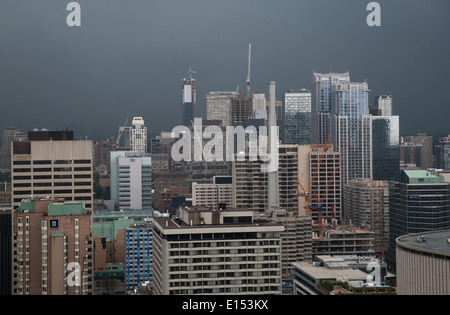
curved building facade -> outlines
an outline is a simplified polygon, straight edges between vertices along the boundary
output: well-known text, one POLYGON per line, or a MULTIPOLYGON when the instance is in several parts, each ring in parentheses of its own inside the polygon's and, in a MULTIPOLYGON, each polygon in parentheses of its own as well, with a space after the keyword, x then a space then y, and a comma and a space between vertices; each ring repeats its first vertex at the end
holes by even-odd
POLYGON ((396 240, 397 247, 396 252, 397 276, 397 291, 398 295, 450 295, 450 230, 443 230, 434 232, 410 234, 399 237, 396 240))

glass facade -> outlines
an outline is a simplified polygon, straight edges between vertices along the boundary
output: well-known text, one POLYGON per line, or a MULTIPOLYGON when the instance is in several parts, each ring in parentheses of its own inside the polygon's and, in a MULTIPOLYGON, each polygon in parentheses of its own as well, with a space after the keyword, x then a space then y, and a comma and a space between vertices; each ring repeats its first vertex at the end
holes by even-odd
POLYGON ((342 186, 344 187, 349 180, 360 178, 367 178, 372 179, 373 166, 372 137, 372 118, 369 114, 368 97, 369 91, 367 83, 355 83, 351 83, 337 84, 332 86, 332 98, 331 115, 333 116, 331 129, 333 137, 333 143, 336 149, 341 152, 345 152, 342 163, 342 186))
POLYGON ((284 127, 284 144, 293 144, 304 145, 311 144, 311 93, 306 90, 297 90, 299 91, 290 90, 289 92, 284 94, 283 101, 284 127))
POLYGON ((372 119, 372 129, 373 135, 372 139, 373 149, 373 178, 376 180, 381 180, 398 181, 400 172, 400 146, 399 123, 399 116, 374 116, 372 119))

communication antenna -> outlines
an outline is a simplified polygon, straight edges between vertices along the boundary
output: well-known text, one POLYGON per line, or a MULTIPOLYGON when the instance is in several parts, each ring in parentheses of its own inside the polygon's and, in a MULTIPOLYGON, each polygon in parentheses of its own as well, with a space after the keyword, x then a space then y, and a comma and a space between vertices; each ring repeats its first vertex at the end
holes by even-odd
POLYGON ((251 43, 249 43, 248 61, 248 66, 247 81, 246 79, 247 85, 247 96, 250 96, 250 79, 251 61, 251 43))
POLYGON ((188 72, 191 80, 192 78, 192 74, 196 74, 197 72, 192 70, 192 68, 190 67, 188 72))

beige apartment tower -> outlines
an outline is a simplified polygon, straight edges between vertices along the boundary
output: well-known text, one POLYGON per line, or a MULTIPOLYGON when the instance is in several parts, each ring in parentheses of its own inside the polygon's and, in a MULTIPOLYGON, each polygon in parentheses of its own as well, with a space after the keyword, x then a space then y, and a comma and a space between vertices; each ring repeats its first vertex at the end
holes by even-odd
POLYGON ((83 202, 88 211, 92 211, 93 207, 93 142, 86 140, 73 140, 73 133, 65 131, 37 131, 29 133, 29 142, 14 142, 12 146, 12 199, 13 209, 17 209, 21 201, 31 196, 38 197, 57 197, 62 198, 66 201, 76 201, 83 202))

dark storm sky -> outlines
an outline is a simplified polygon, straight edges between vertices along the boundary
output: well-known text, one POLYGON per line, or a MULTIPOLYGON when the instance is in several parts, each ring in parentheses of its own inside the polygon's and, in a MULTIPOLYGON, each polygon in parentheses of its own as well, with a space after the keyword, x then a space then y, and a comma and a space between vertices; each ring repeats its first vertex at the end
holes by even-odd
POLYGON ((350 71, 352 81, 368 81, 371 90, 370 103, 376 94, 392 94, 394 101, 394 113, 400 115, 401 135, 425 132, 432 134, 449 134, 450 103, 449 98, 450 76, 450 0, 391 0, 377 1, 381 6, 381 27, 369 27, 366 23, 368 0, 78 0, 81 7, 81 27, 71 29, 66 23, 68 0, 0 0, 0 130, 12 125, 25 131, 34 128, 61 129, 72 124, 84 124, 88 135, 93 139, 116 135, 118 126, 134 116, 142 116, 152 133, 171 129, 180 122, 181 78, 186 76, 190 66, 196 71, 198 108, 197 117, 204 114, 204 96, 208 91, 246 89, 248 43, 252 43, 252 93, 268 93, 268 81, 277 81, 277 99, 285 90, 295 88, 312 88, 312 72, 341 72, 350 71))

